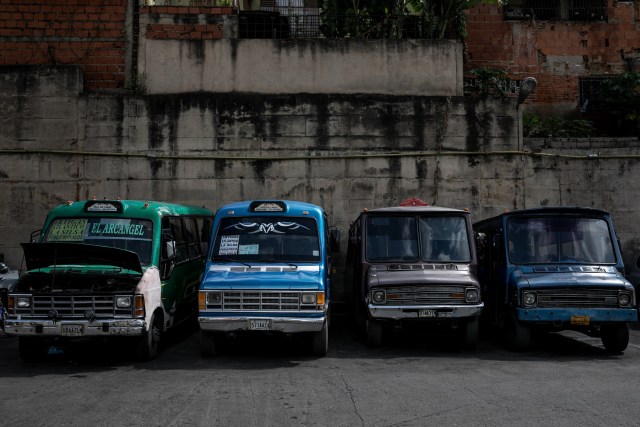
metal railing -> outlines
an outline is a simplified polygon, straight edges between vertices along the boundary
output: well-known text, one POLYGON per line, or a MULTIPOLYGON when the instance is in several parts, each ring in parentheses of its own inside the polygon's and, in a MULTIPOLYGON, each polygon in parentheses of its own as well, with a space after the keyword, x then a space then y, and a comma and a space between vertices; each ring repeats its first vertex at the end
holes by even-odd
POLYGON ((539 20, 574 21, 607 21, 607 0, 511 0, 503 7, 503 11, 505 20, 528 20, 532 19, 539 20))

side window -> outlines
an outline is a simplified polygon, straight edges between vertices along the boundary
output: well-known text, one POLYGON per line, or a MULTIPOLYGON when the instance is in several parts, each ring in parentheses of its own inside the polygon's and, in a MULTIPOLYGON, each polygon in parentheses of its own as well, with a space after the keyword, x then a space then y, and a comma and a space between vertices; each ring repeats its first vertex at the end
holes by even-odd
POLYGON ((208 252, 208 248, 210 239, 211 219, 206 217, 198 217, 197 220, 198 229, 200 233, 200 237, 201 253, 206 255, 208 252))
POLYGON ((187 254, 189 259, 198 259, 201 255, 200 251, 201 251, 199 235, 198 236, 197 226, 195 218, 184 218, 184 222, 185 228, 184 227, 187 249, 187 254))
POLYGON ((181 218, 177 217, 170 217, 169 221, 171 232, 170 234, 173 236, 175 242, 176 258, 176 263, 182 262, 188 259, 188 254, 187 243, 184 237, 183 223, 181 218))

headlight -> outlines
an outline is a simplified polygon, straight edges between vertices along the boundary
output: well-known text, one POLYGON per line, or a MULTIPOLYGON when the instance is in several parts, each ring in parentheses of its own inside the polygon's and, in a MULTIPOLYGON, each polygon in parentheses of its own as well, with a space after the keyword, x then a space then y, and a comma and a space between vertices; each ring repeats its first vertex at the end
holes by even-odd
POLYGON ((220 305, 222 301, 222 294, 219 292, 208 292, 206 295, 206 299, 207 305, 220 305))
POLYGON ((474 288, 467 288, 465 292, 465 301, 473 303, 481 301, 480 300, 480 293, 478 289, 474 288))
POLYGON ((624 307, 629 305, 631 301, 631 299, 630 294, 626 293, 620 293, 618 296, 618 300, 619 306, 624 307))
POLYGON ((31 298, 29 297, 16 297, 15 300, 15 307, 19 309, 30 308, 31 306, 31 298))
POLYGON ((315 299, 316 301, 315 294, 311 293, 302 293, 301 296, 301 300, 302 304, 315 304, 315 299))
POLYGON ((530 307, 536 305, 537 300, 536 293, 534 292, 524 292, 523 295, 523 302, 524 306, 530 307))
POLYGON ((131 297, 127 296, 118 296, 120 297, 116 297, 116 307, 119 308, 130 308, 131 306, 131 297))
POLYGON ((384 290, 374 290, 372 293, 372 298, 374 303, 378 304, 382 304, 385 303, 386 299, 386 294, 384 290))

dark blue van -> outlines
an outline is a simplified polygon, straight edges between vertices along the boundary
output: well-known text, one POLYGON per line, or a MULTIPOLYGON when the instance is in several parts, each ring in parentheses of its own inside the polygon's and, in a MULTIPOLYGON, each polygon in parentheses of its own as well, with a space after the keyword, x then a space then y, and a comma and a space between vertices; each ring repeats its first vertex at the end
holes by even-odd
POLYGON ((636 322, 638 317, 633 286, 625 279, 624 268, 618 240, 609 214, 605 211, 591 208, 557 207, 519 210, 502 214, 474 224, 474 230, 478 233, 479 275, 484 302, 483 320, 503 330, 509 346, 515 350, 523 350, 529 346, 532 330, 554 331, 573 330, 600 337, 606 350, 610 352, 622 352, 627 348, 629 337, 628 322, 636 322))

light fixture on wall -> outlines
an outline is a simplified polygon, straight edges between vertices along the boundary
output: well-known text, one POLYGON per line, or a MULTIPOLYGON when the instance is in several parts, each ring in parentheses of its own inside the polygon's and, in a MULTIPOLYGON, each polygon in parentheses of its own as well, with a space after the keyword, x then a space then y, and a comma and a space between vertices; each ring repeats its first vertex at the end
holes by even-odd
POLYGON ((518 95, 517 106, 524 102, 527 97, 533 92, 537 85, 537 80, 533 77, 527 77, 523 79, 520 85, 518 95))

